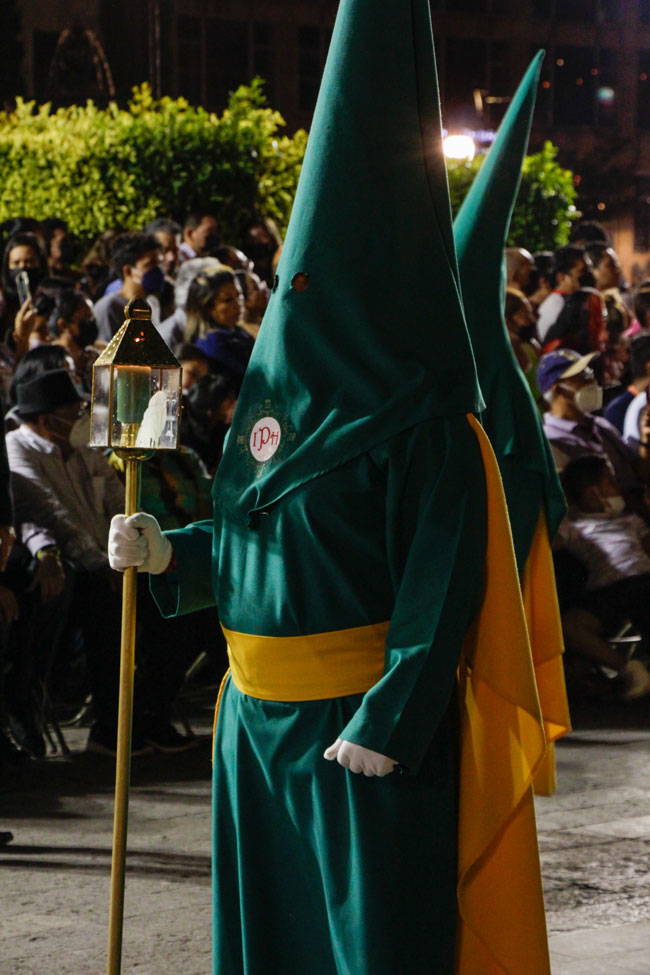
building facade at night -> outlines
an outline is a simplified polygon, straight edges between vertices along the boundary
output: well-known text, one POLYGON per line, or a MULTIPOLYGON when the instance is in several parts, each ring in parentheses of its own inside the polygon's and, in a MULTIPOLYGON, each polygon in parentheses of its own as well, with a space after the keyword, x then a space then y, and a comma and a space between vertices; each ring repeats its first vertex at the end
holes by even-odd
MULTIPOLYGON (((627 268, 650 252, 650 0, 431 0, 446 125, 450 131, 495 129, 505 108, 500 100, 512 94, 533 53, 543 46, 547 52, 531 148, 535 150, 548 138, 561 148, 561 162, 576 172, 585 212, 609 224, 627 268)), ((149 79, 155 92, 183 97, 214 110, 223 109, 229 90, 259 74, 266 79, 270 102, 281 111, 291 129, 309 126, 337 7, 337 0, 128 0, 14 0, 22 14, 25 88, 28 95, 42 101, 52 97, 50 64, 62 31, 75 27, 92 32, 103 50, 110 70, 110 92, 123 102, 134 84, 149 79)))

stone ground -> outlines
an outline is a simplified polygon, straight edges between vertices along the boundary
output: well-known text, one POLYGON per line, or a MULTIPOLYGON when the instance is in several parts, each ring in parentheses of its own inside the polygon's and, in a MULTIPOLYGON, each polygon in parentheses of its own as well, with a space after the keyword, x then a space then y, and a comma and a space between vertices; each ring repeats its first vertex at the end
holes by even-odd
MULTIPOLYGON (((614 975, 650 973, 650 698, 626 708, 611 703, 582 706, 574 710, 575 733, 558 747, 560 789, 555 798, 538 801, 538 817, 554 975, 614 975)), ((74 729, 65 733, 74 754, 71 759, 52 758, 28 767, 17 782, 0 781, 0 829, 12 828, 15 842, 0 851, 0 975, 100 975, 105 971, 106 939, 114 775, 111 761, 82 753, 86 731, 74 729)), ((123 975, 210 975, 210 723, 209 695, 193 699, 193 727, 203 737, 194 751, 178 756, 145 756, 133 762, 123 960, 123 975)))
POLYGON ((553 975, 650 975, 650 697, 626 706, 614 703, 573 706, 574 733, 558 746, 559 790, 552 799, 537 799, 538 825, 551 948, 553 975))

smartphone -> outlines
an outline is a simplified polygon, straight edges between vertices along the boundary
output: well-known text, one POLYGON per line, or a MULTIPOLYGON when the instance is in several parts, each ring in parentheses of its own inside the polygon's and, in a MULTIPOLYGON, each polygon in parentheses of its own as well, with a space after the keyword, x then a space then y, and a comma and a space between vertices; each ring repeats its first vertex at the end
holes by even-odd
POLYGON ((16 277, 16 285, 21 308, 24 303, 32 298, 29 281, 29 276, 26 270, 21 270, 16 277))

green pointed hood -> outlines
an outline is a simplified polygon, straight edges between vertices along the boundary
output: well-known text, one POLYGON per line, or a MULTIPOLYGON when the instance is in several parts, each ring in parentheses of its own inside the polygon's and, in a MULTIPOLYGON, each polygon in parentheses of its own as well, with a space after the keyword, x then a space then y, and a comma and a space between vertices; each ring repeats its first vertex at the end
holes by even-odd
POLYGON ((221 504, 244 515, 270 504, 296 486, 338 466, 430 416, 477 411, 482 405, 471 347, 461 307, 447 182, 442 147, 439 97, 428 0, 341 0, 298 190, 273 293, 253 353, 214 490, 221 504), (431 344, 431 321, 435 321, 438 342, 431 344))
POLYGON ((455 220, 454 232, 465 311, 486 407, 481 419, 493 446, 502 471, 520 570, 527 555, 542 503, 545 507, 550 533, 554 534, 565 511, 565 502, 537 407, 513 353, 504 319, 505 283, 504 250, 520 183, 522 166, 526 155, 544 51, 540 51, 531 63, 505 115, 493 144, 455 220), (511 476, 507 476, 506 465, 514 466, 511 476), (522 472, 518 480, 513 473, 518 469, 522 472))

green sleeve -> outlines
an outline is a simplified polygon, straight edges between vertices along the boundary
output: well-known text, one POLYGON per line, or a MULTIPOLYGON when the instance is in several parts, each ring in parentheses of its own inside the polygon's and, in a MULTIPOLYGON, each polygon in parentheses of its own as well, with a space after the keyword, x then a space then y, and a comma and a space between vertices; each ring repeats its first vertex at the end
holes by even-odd
POLYGON ((421 425, 393 444, 388 455, 387 554, 395 592, 395 603, 386 645, 386 674, 367 694, 340 737, 391 757, 411 772, 417 770, 449 705, 456 679, 456 672, 464 638, 480 606, 483 588, 486 538, 486 490, 483 464, 478 442, 465 417, 454 417, 421 425))
POLYGON ((150 577, 150 590, 162 614, 166 618, 182 615, 215 606, 216 602, 213 589, 214 541, 214 525, 212 519, 192 524, 182 529, 165 533, 171 542, 176 563, 176 571, 150 577))

